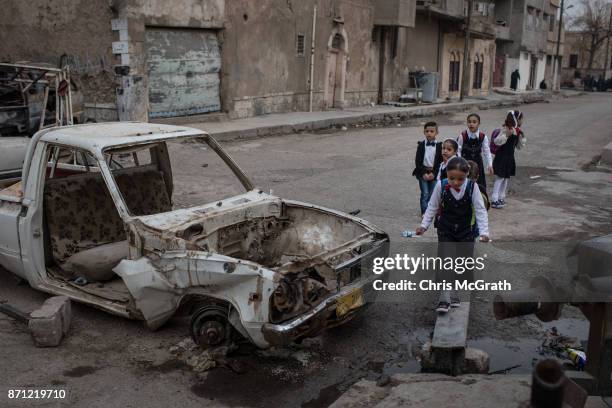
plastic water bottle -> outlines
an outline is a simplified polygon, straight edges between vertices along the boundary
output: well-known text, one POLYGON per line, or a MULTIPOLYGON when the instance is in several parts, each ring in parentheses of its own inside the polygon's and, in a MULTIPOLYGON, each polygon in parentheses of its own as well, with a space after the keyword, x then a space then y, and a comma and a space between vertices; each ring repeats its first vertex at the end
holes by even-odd
POLYGON ((405 230, 401 232, 402 237, 407 238, 415 237, 417 236, 415 231, 407 230, 405 230))
POLYGON ((577 369, 581 371, 584 370, 586 363, 586 355, 583 351, 577 350, 571 348, 567 348, 566 350, 567 356, 574 364, 577 369))

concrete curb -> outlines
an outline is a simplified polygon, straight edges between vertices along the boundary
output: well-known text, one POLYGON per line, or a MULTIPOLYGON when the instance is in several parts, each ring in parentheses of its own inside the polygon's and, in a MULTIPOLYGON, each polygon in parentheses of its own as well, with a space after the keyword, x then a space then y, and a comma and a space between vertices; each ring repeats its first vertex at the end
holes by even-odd
POLYGON ((256 127, 245 129, 238 129, 208 132, 216 139, 222 142, 240 140, 248 140, 272 136, 276 136, 345 127, 355 127, 369 124, 374 125, 389 126, 406 121, 413 118, 446 114, 464 111, 475 111, 503 107, 508 107, 530 103, 542 102, 552 98, 553 94, 527 94, 511 98, 472 100, 465 102, 454 102, 442 104, 414 106, 382 112, 367 112, 350 115, 344 115, 332 118, 299 121, 292 123, 256 127))

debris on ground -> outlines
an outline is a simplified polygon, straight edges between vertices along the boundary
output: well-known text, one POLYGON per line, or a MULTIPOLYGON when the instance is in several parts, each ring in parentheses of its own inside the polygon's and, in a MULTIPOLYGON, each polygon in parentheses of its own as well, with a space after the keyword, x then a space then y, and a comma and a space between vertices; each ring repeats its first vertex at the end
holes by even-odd
POLYGON ((579 371, 583 371, 586 365, 586 355, 583 351, 570 348, 565 349, 567 357, 570 360, 579 371))
POLYGON ((563 335, 559 333, 557 327, 553 327, 545 333, 544 339, 542 343, 542 347, 545 351, 547 349, 556 352, 563 352, 567 348, 572 348, 581 349, 582 347, 580 341, 575 337, 571 337, 563 335))
POLYGON ((234 371, 238 372, 242 370, 238 363, 226 357, 232 350, 227 346, 217 347, 203 350, 189 337, 184 339, 175 345, 169 348, 169 352, 174 355, 178 360, 183 362, 190 367, 194 372, 201 373, 216 367, 226 367, 234 371))
POLYGON ((193 355, 186 359, 186 363, 196 372, 202 372, 207 371, 217 366, 215 359, 209 354, 207 350, 204 350, 201 354, 197 355, 193 355))
POLYGON ((586 364, 586 356, 581 343, 577 338, 563 335, 559 333, 556 327, 552 327, 546 333, 540 349, 540 354, 546 356, 553 356, 563 361, 569 361, 572 366, 578 370, 582 371, 586 364))

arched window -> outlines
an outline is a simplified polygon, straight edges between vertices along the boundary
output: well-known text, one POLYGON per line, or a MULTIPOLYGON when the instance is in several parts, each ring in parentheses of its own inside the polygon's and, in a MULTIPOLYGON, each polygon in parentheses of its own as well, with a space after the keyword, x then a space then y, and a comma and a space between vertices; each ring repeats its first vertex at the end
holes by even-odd
POLYGON ((482 85, 484 66, 484 54, 475 54, 474 61, 474 67, 473 84, 472 89, 481 89, 482 85))
POLYGON ((451 51, 450 55, 449 72, 449 92, 459 91, 460 75, 460 52, 451 51))
POLYGON ((332 41, 332 48, 337 50, 340 51, 342 50, 342 47, 344 39, 343 38, 341 34, 337 33, 336 33, 333 38, 332 41))

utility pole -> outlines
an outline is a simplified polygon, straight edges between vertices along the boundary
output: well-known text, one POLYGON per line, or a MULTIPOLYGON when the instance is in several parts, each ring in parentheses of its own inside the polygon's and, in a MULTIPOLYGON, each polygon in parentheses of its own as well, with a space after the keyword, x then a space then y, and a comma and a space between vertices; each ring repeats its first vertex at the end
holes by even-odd
POLYGON ((558 29, 557 42, 555 58, 555 62, 553 65, 553 91, 557 85, 560 90, 560 81, 557 80, 557 77, 561 68, 559 58, 560 49, 561 33, 563 25, 564 4, 564 0, 561 0, 560 10, 559 25, 558 29))
POLYGON ((468 6, 466 23, 465 32, 465 36, 464 53, 463 66, 462 79, 460 93, 460 100, 467 96, 469 89, 470 57, 470 27, 472 11, 472 4, 473 0, 468 0, 468 6))

